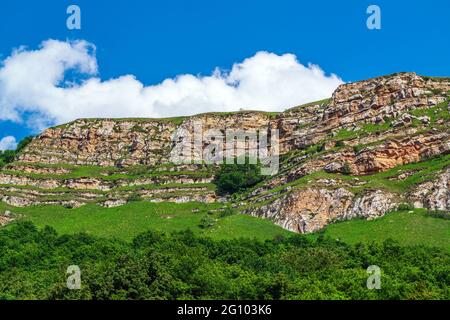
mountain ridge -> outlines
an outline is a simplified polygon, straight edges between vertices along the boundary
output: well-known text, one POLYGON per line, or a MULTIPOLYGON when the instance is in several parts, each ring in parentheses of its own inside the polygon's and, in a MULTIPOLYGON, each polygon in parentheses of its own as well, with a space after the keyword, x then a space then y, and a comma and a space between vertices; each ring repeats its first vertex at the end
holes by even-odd
POLYGON ((304 233, 317 231, 333 221, 359 218, 374 219, 405 203, 434 210, 450 211, 450 199, 448 182, 450 145, 449 116, 450 79, 419 76, 413 73, 397 73, 339 86, 331 98, 291 108, 279 113, 245 110, 229 113, 208 113, 191 116, 159 119, 79 119, 64 125, 49 128, 33 140, 19 155, 16 162, 10 164, 0 172, 0 199, 11 205, 24 207, 39 204, 56 204, 76 207, 93 202, 108 207, 126 204, 135 193, 143 200, 152 201, 187 202, 192 201, 229 203, 239 211, 255 216, 267 218, 289 230, 304 233), (206 129, 279 130, 280 172, 248 190, 228 198, 217 195, 213 182, 218 168, 202 164, 173 165, 173 155, 182 147, 192 148, 191 143, 173 140, 181 130, 192 132, 197 121, 206 129), (428 161, 436 161, 433 171, 424 175, 427 167, 407 168, 428 161), (394 189, 411 181, 410 186, 400 191, 394 189))

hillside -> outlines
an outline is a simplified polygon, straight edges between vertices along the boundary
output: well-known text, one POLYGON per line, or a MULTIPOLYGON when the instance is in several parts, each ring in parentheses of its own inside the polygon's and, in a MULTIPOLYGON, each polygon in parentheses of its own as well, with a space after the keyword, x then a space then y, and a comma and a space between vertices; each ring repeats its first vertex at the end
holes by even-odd
MULTIPOLYGON (((190 212, 214 210, 219 213, 231 206, 235 212, 268 219, 287 230, 302 233, 316 232, 333 222, 358 218, 375 219, 402 206, 428 209, 434 211, 450 211, 450 114, 450 79, 425 77, 410 73, 401 73, 340 86, 330 99, 293 108, 281 113, 268 113, 252 111, 202 114, 197 116, 162 119, 82 119, 46 130, 35 138, 22 150, 14 161, 0 171, 0 198, 5 209, 22 214, 51 206, 70 208, 111 208, 139 202, 193 204, 190 212), (174 158, 182 148, 188 148, 196 156, 194 143, 181 139, 183 131, 193 134, 198 123, 206 130, 254 130, 267 133, 271 130, 279 130, 280 169, 277 175, 265 177, 261 182, 231 195, 221 195, 217 190, 215 178, 220 169, 220 165, 208 165, 202 160, 197 163, 173 163, 174 158)), ((202 147, 208 147, 212 142, 202 135, 202 147)), ((267 232, 273 236, 283 231, 267 232)), ((224 151, 231 146, 224 144, 224 151)), ((174 206, 172 212, 181 206, 174 206)))

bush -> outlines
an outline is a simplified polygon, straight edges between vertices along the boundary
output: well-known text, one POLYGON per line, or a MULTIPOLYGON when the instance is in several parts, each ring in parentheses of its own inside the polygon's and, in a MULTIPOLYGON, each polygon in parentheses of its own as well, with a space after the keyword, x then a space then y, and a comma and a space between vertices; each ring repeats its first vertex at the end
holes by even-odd
POLYGON ((357 154, 363 149, 364 149, 365 146, 360 144, 356 145, 353 147, 353 149, 354 153, 357 154))
POLYGON ((317 151, 318 153, 326 150, 326 144, 324 143, 320 144, 317 146, 317 151))
POLYGON ((409 211, 414 210, 414 206, 408 203, 402 203, 397 206, 397 210, 400 211, 409 211))
POLYGON ((351 168, 348 162, 345 162, 344 166, 343 164, 342 173, 345 175, 350 175, 351 173, 351 168))
POLYGON ((223 195, 232 194, 246 189, 255 185, 264 179, 260 172, 261 169, 259 165, 253 164, 249 164, 248 161, 244 164, 234 164, 228 165, 226 164, 222 165, 213 182, 217 186, 217 190, 219 195, 223 195))
POLYGON ((149 170, 147 166, 143 165, 134 165, 136 166, 129 167, 127 170, 130 175, 132 175, 137 176, 147 174, 149 170))
POLYGON ((207 229, 213 227, 215 225, 216 221, 215 219, 210 216, 206 216, 202 218, 199 224, 199 227, 203 229, 207 229))
POLYGON ((127 199, 128 202, 134 202, 141 201, 142 199, 140 195, 136 193, 132 193, 127 199))
POLYGON ((432 95, 441 95, 443 92, 443 90, 438 88, 434 88, 432 90, 431 88, 431 92, 434 94, 432 95))
POLYGON ((219 217, 222 218, 236 214, 236 212, 233 208, 229 207, 228 207, 225 209, 221 212, 220 211, 219 217))
POLYGON ((428 211, 428 214, 433 217, 438 218, 444 219, 446 220, 450 220, 450 212, 443 211, 439 210, 435 210, 433 211, 428 211))

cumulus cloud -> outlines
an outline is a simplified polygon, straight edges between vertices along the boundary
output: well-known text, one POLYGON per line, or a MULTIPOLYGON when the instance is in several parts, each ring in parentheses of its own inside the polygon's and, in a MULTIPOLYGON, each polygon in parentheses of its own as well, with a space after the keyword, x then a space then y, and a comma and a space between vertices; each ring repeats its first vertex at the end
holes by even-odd
POLYGON ((15 150, 17 147, 17 142, 14 136, 6 136, 0 140, 0 151, 9 150, 15 150))
POLYGON ((276 55, 268 52, 259 52, 239 63, 234 64, 228 72, 216 68, 209 76, 197 76, 189 74, 183 74, 155 85, 145 86, 132 75, 126 75, 113 79, 102 81, 99 75, 94 45, 84 41, 65 42, 54 40, 46 40, 37 50, 17 49, 5 60, 0 68, 0 120, 25 121, 31 127, 40 129, 47 126, 67 122, 77 118, 92 117, 164 117, 186 115, 212 111, 233 111, 241 108, 254 110, 277 111, 296 105, 329 97, 342 80, 334 74, 328 75, 318 66, 313 64, 302 65, 293 54, 276 55), (79 80, 71 82, 68 75, 76 74, 79 80))

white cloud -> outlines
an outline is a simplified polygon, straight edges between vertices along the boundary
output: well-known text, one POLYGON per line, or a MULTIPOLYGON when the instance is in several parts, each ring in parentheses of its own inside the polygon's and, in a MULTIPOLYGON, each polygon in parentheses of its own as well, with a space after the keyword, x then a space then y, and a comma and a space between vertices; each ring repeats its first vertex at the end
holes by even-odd
POLYGON ((17 142, 14 136, 6 136, 0 140, 0 151, 9 150, 15 150, 17 147, 17 142))
POLYGON ((0 120, 23 121, 26 117, 27 125, 36 129, 85 117, 164 117, 193 114, 212 111, 232 111, 240 108, 257 110, 276 111, 296 105, 329 97, 342 80, 334 74, 327 76, 319 66, 311 64, 306 66, 300 63, 294 54, 278 55, 266 52, 259 52, 240 63, 234 64, 228 73, 217 69, 209 76, 180 75, 172 79, 166 79, 160 84, 145 86, 132 75, 127 75, 114 79, 103 81, 97 76, 98 70, 94 46, 84 41, 68 42, 49 40, 42 43, 39 49, 33 51, 22 48, 13 52, 4 62, 0 70, 0 120), (69 82, 66 75, 68 71, 74 72, 85 80, 74 83, 69 82))

